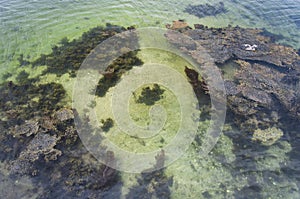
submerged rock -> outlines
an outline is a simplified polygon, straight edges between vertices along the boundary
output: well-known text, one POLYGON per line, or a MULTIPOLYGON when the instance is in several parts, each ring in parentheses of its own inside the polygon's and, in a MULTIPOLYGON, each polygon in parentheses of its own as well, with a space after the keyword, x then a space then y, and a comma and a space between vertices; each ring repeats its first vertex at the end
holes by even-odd
POLYGON ((185 8, 184 12, 186 12, 192 15, 194 15, 200 18, 202 18, 208 16, 215 16, 219 14, 226 13, 227 11, 227 9, 225 7, 223 2, 218 2, 220 3, 212 4, 213 5, 207 4, 193 5, 189 5, 185 8))
POLYGON ((58 140, 60 139, 55 136, 52 136, 48 134, 42 133, 40 133, 31 140, 25 150, 21 152, 17 160, 13 161, 11 169, 11 173, 16 174, 22 174, 31 173, 32 175, 36 175, 38 171, 34 168, 34 164, 42 155, 46 161, 52 160, 56 160, 57 156, 61 156, 62 152, 61 151, 54 148, 56 145, 58 140))
MULTIPOLYGON (((44 84, 40 83, 38 78, 30 78, 26 72, 21 72, 15 82, 10 81, 0 85, 0 108, 1 112, 0 127, 1 133, 0 138, 1 144, 0 148, 2 152, 0 156, 1 161, 6 161, 9 166, 11 178, 34 177, 34 185, 40 188, 43 192, 38 194, 40 198, 101 198, 110 189, 114 187, 116 199, 120 191, 121 184, 116 170, 98 162, 84 147, 80 140, 74 122, 74 115, 76 111, 65 106, 66 91, 61 84, 52 82, 44 84)), ((81 38, 71 41, 63 39, 59 45, 53 47, 51 54, 39 56, 40 58, 30 63, 20 58, 20 64, 31 64, 35 67, 46 65, 45 73, 53 73, 60 75, 67 73, 74 76, 82 62, 93 48, 106 39, 128 29, 108 24, 106 27, 97 27, 83 34, 81 38)), ((100 88, 96 94, 104 95, 109 88, 117 83, 122 74, 133 67, 142 63, 136 56, 137 51, 129 52, 125 50, 122 56, 117 59, 107 68, 107 72, 99 82, 100 88)), ((104 149, 107 161, 112 165, 117 163, 113 153, 104 149)), ((129 42, 128 46, 135 44, 135 42, 129 42)), ((110 119, 105 127, 109 128, 110 119)))
MULTIPOLYGON (((116 184, 119 178, 116 170, 98 162, 83 146, 79 140, 77 132, 74 125, 72 110, 67 108, 63 108, 53 113, 52 117, 47 116, 35 118, 31 121, 35 121, 34 126, 39 131, 26 137, 26 133, 30 132, 33 130, 22 127, 26 130, 21 131, 15 139, 19 141, 15 143, 19 149, 17 150, 15 159, 9 162, 11 175, 19 177, 28 176, 35 176, 35 179, 42 183, 47 192, 42 192, 50 198, 60 195, 63 189, 63 195, 67 197, 72 197, 77 194, 82 196, 87 195, 91 197, 94 195, 103 195, 107 189, 116 184)), ((106 155, 106 161, 111 165, 116 165, 116 160, 112 151, 103 151, 106 155)), ((28 125, 29 121, 16 127, 17 128, 28 125)))

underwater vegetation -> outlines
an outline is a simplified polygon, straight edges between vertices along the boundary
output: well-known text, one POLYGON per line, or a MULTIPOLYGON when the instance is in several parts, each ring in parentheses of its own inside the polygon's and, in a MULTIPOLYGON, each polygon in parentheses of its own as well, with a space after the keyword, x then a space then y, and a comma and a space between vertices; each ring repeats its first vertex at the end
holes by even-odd
POLYGON ((118 82, 123 74, 134 66, 139 66, 143 64, 143 63, 140 59, 136 57, 137 53, 137 51, 130 51, 130 52, 123 55, 118 58, 112 64, 108 66, 103 76, 99 81, 96 90, 95 94, 100 97, 103 97, 109 89, 110 88, 115 86, 118 82))
POLYGON ((208 86, 205 80, 199 74, 196 70, 192 69, 189 68, 185 66, 185 73, 188 78, 189 82, 193 88, 195 94, 198 100, 199 108, 201 110, 201 114, 200 116, 201 120, 204 120, 210 116, 211 107, 211 103, 210 99, 208 86))
POLYGON ((154 84, 152 88, 148 86, 142 89, 141 95, 139 96, 138 97, 137 102, 140 103, 144 103, 146 105, 150 106, 154 105, 156 101, 160 100, 162 98, 162 94, 163 94, 165 90, 160 88, 161 87, 157 84, 154 84))
MULTIPOLYGON (((103 193, 106 188, 117 182, 118 176, 116 171, 101 164, 94 158, 89 153, 81 143, 74 125, 74 117, 73 110, 66 108, 61 108, 52 101, 51 104, 41 105, 36 107, 36 112, 28 113, 34 110, 32 106, 22 108, 15 106, 8 111, 4 112, 9 119, 6 121, 1 120, 2 136, 0 137, 1 143, 1 160, 6 162, 10 170, 10 175, 14 178, 21 178, 24 176, 34 176, 36 183, 41 183, 44 190, 40 198, 51 198, 60 196, 71 197, 83 197, 83 195, 92 195, 96 192, 103 193)), ((14 96, 19 102, 28 99, 20 96, 14 96)), ((54 90, 48 90, 44 89, 50 93, 54 90)), ((59 100, 58 95, 55 99, 59 100)), ((22 102, 21 106, 26 102, 22 102)))
POLYGON ((59 104, 65 96, 66 92, 61 84, 53 83, 43 84, 37 85, 25 83, 26 84, 16 84, 12 82, 7 82, 0 86, 0 91, 2 94, 0 97, 0 102, 1 106, 0 108, 2 116, 8 123, 21 123, 36 116, 49 115, 54 111, 62 107, 63 106, 59 104))
MULTIPOLYGON (((17 179, 21 179, 25 177, 34 177, 33 185, 40 186, 42 193, 36 198, 58 198, 56 197, 79 198, 85 197, 92 198, 96 198, 106 193, 108 189, 119 182, 119 176, 117 171, 100 163, 93 157, 89 153, 82 144, 78 136, 74 123, 74 115, 77 112, 66 106, 66 92, 62 84, 53 82, 47 83, 39 83, 39 77, 33 78, 29 78, 29 74, 24 70, 19 73, 14 81, 9 81, 0 85, 0 101, 1 119, 0 124, 1 134, 0 138, 1 144, 0 149, 2 152, 0 156, 0 160, 5 163, 9 169, 9 177, 17 179)), ((31 64, 35 67, 42 65, 47 65, 47 69, 43 73, 54 73, 59 76, 68 73, 74 76, 79 68, 82 61, 88 55, 89 51, 105 39, 121 31, 127 30, 124 28, 107 24, 107 27, 97 27, 86 33, 79 39, 70 42, 65 37, 58 46, 54 46, 50 55, 43 55, 31 64)), ((119 76, 125 68, 133 63, 137 64, 137 59, 132 58, 129 54, 121 58, 117 59, 114 66, 119 76)), ((103 126, 104 130, 108 130, 113 126, 113 122, 110 118, 105 120, 103 126)), ((112 152, 107 151, 106 156, 111 161, 115 161, 114 156, 112 152)), ((25 66, 29 64, 21 55, 19 60, 21 65, 25 66)))
MULTIPOLYGON (((99 26, 92 29, 84 33, 80 38, 69 41, 68 38, 63 38, 59 44, 52 47, 52 52, 48 55, 43 54, 36 60, 31 63, 34 66, 39 66, 46 65, 49 67, 43 73, 53 73, 59 75, 63 74, 68 73, 72 76, 76 76, 76 72, 80 67, 83 61, 92 50, 99 44, 103 41, 119 33, 127 30, 126 28, 109 24, 104 27, 99 26)), ((24 61, 23 57, 20 57, 20 64, 28 61, 24 61)), ((131 29, 134 27, 130 27, 127 29, 131 29)))
POLYGON ((226 13, 227 11, 227 9, 225 7, 223 2, 219 2, 219 3, 212 4, 212 5, 207 3, 205 4, 193 5, 189 5, 185 8, 184 12, 186 12, 192 15, 194 15, 200 18, 202 18, 208 16, 215 16, 219 14, 226 13))
POLYGON ((63 195, 67 197, 78 197, 75 195, 86 194, 90 189, 91 194, 95 194, 93 190, 101 192, 111 183, 117 181, 118 177, 115 171, 100 164, 92 156, 87 163, 86 157, 90 153, 82 146, 75 128, 73 119, 74 117, 73 110, 64 107, 63 100, 65 96, 65 91, 62 85, 54 83, 35 85, 28 82, 24 84, 8 82, 1 86, 1 112, 2 116, 1 121, 1 154, 0 159, 8 165, 11 177, 19 179, 28 176, 35 177, 36 183, 42 183, 43 194, 41 198, 51 198, 63 195), (48 175, 50 171, 51 175, 48 175))
POLYGON ((101 127, 103 131, 108 132, 110 129, 111 128, 114 126, 114 121, 110 118, 108 118, 105 120, 102 119, 101 121, 102 125, 102 127, 101 127))
MULTIPOLYGON (((297 137, 300 117, 300 96, 298 87, 300 80, 300 58, 295 49, 273 43, 273 39, 261 34, 262 30, 236 27, 208 28, 196 23, 194 30, 182 21, 175 21, 171 28, 191 37, 204 47, 220 68, 226 63, 235 63, 237 68, 231 79, 225 79, 227 103, 231 120, 239 131, 227 130, 211 153, 209 158, 200 158, 199 151, 205 130, 199 134, 181 163, 170 168, 165 168, 151 172, 145 171, 137 177, 137 184, 130 188, 125 198, 182 198, 190 196, 208 198, 242 198, 246 195, 255 198, 271 198, 283 196, 292 197, 299 189, 291 175, 287 177, 289 153, 298 154, 294 147, 298 144, 296 139, 290 143, 285 140, 289 131, 291 137, 297 137), (245 44, 257 45, 257 49, 251 51, 245 50, 245 44), (173 191, 179 195, 172 195, 173 191)), ((24 70, 19 73, 15 81, 9 81, 0 85, 0 108, 1 112, 0 127, 0 159, 9 171, 9 177, 13 179, 30 178, 34 187, 39 187, 38 198, 112 198, 108 193, 113 191, 115 198, 122 198, 122 180, 119 172, 97 161, 82 144, 78 136, 74 123, 76 111, 65 105, 66 92, 62 84, 54 82, 40 84, 38 78, 33 78, 24 70)), ((30 64, 21 55, 19 61, 21 66, 32 65, 36 67, 47 65, 46 73, 53 73, 58 75, 69 74, 74 77, 82 62, 93 48, 108 37, 128 29, 108 24, 107 27, 97 27, 83 34, 81 38, 71 41, 65 38, 52 49, 52 53, 44 55, 30 64)), ((125 72, 143 63, 136 56, 137 50, 120 56, 114 63, 108 66, 98 84, 96 91, 98 97, 104 96, 109 89, 117 84, 125 72)), ((210 94, 206 80, 199 72, 186 67, 184 71, 198 98, 200 108, 208 109, 210 94)), ((153 86, 144 87, 140 95, 136 97, 137 102, 151 106, 163 97, 165 90, 155 83, 153 86)), ((162 149, 156 157, 154 168, 161 168, 167 156, 162 149)), ((115 125, 112 118, 107 118, 101 121, 103 131, 109 131, 115 125)), ((104 151, 108 161, 117 162, 112 151, 104 151)), ((184 45, 187 53, 197 50, 197 46, 184 45)), ((212 10, 205 15, 219 13, 208 6, 212 10)), ((205 124, 202 120, 199 128, 204 128, 205 124)), ((180 43, 172 43, 178 47, 182 47, 180 43)), ((218 3, 221 10, 223 4, 218 3)))

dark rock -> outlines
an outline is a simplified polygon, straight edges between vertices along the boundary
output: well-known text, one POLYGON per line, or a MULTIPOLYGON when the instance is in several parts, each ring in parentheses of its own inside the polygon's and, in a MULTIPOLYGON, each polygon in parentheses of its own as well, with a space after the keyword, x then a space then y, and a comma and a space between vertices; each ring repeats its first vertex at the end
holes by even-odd
POLYGON ((185 66, 185 73, 189 79, 190 84, 192 85, 195 93, 199 100, 202 93, 207 94, 209 93, 208 85, 207 84, 203 78, 204 77, 200 77, 198 72, 193 69, 189 69, 189 68, 185 66))
POLYGON ((48 134, 40 133, 32 139, 25 150, 21 152, 17 160, 13 161, 11 169, 11 173, 16 174, 23 174, 30 173, 30 171, 32 175, 36 175, 37 170, 33 169, 34 167, 34 162, 36 162, 42 155, 46 161, 55 160, 57 159, 57 156, 61 156, 62 152, 54 148, 54 147, 57 143, 58 139, 56 136, 52 136, 48 134), (36 171, 33 173, 31 172, 36 171))
POLYGON ((225 80, 224 83, 225 88, 227 96, 228 95, 237 95, 240 91, 236 84, 234 82, 227 80, 225 80))
POLYGON ((233 58, 237 58, 246 60, 259 61, 265 62, 269 64, 274 65, 278 68, 287 69, 292 68, 299 59, 297 54, 295 50, 290 47, 282 46, 272 43, 270 38, 261 35, 262 30, 256 29, 245 29, 237 27, 228 27, 221 30, 212 28, 208 29, 187 30, 183 33, 186 34, 190 37, 200 45, 203 46, 214 59, 216 63, 220 63, 222 64, 229 60, 233 58), (258 45, 255 51, 246 50, 245 44, 254 45, 258 45))
POLYGON ((273 43, 271 38, 262 35, 263 30, 255 29, 246 29, 238 27, 229 27, 220 29, 214 28, 206 29, 201 27, 201 29, 190 30, 186 30, 182 32, 192 38, 195 44, 189 46, 184 43, 176 42, 176 34, 170 33, 166 34, 169 41, 181 49, 185 53, 192 55, 198 63, 202 64, 203 60, 197 58, 200 53, 198 49, 204 49, 211 57, 215 63, 221 67, 229 62, 238 64, 232 79, 224 81, 224 83, 227 94, 227 105, 234 114, 234 120, 238 126, 247 132, 253 132, 256 128, 260 128, 264 129, 269 127, 281 125, 282 128, 287 125, 283 123, 290 118, 296 121, 300 121, 300 95, 298 86, 300 79, 300 58, 295 49, 273 43))

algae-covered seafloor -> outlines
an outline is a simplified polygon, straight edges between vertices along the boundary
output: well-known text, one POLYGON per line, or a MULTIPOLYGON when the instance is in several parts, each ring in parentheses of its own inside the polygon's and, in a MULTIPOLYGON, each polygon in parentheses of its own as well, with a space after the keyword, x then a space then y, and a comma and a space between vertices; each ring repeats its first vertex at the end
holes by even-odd
MULTIPOLYGON (((299 51, 295 50, 299 47, 299 6, 296 1, 238 1, 230 0, 221 2, 201 1, 164 1, 159 4, 153 1, 142 2, 130 1, 99 2, 95 1, 54 1, 50 4, 42 1, 35 1, 30 4, 18 0, 1 2, 0 14, 1 26, 1 65, 0 106, 1 110, 0 131, 0 198, 299 198, 300 179, 299 162, 300 101, 299 96, 299 51), (139 127, 144 128, 151 124, 165 124, 160 132, 149 138, 140 138, 136 131, 124 133, 110 108, 115 91, 125 86, 143 71, 155 68, 153 75, 162 76, 165 65, 185 80, 184 88, 188 87, 199 101, 193 110, 201 118, 194 121, 197 131, 194 140, 182 157, 166 168, 162 168, 170 159, 170 154, 163 149, 171 143, 180 124, 180 100, 169 87, 156 82, 142 85, 129 95, 129 116, 139 127), (195 42, 185 43, 171 31, 156 42, 163 46, 168 45, 181 50, 185 56, 159 49, 152 48, 135 50, 123 54, 104 70, 93 74, 99 78, 96 88, 88 91, 88 96, 95 96, 83 110, 71 109, 73 84, 81 64, 98 44, 119 33, 147 26, 165 27, 168 22, 167 27, 191 38, 195 42), (187 61, 184 57, 193 57, 195 63, 201 62, 196 51, 204 48, 221 71, 227 95, 227 115, 225 125, 217 143, 208 155, 204 156, 202 149, 210 123, 211 109, 209 79, 194 67, 193 62, 187 61), (103 131, 100 137, 95 134, 88 135, 94 145, 100 147, 102 139, 108 139, 123 149, 136 153, 157 150, 150 169, 139 174, 126 173, 111 168, 121 163, 121 157, 106 148, 101 148, 107 165, 100 163, 83 144, 74 122, 79 114, 86 114, 93 109, 100 124, 99 129, 91 125, 89 116, 81 118, 82 127, 91 132, 103 131), (179 15, 181 19, 172 23, 179 15), (150 114, 161 114, 157 118, 150 114)), ((134 35, 131 46, 138 46, 154 41, 142 35, 134 35)), ((109 57, 109 53, 103 53, 98 58, 109 57)), ((189 95, 183 88, 179 95, 189 95)))
MULTIPOLYGON (((152 168, 162 168, 170 157, 162 149, 171 141, 178 126, 179 105, 177 99, 168 87, 156 83, 143 85, 135 90, 129 101, 129 116, 139 125, 143 126, 151 123, 148 114, 152 105, 163 106, 166 112, 166 119, 163 130, 154 137, 143 139, 133 133, 129 135, 120 132, 109 105, 111 94, 121 82, 143 68, 155 65, 157 74, 161 66, 167 65, 183 77, 199 99, 197 114, 202 116, 196 121, 199 126, 194 140, 184 155, 168 167, 150 172, 145 171, 141 174, 133 174, 121 172, 98 162, 83 146, 74 125, 74 118, 79 113, 70 107, 68 84, 74 80, 79 64, 99 42, 128 29, 109 24, 105 27, 97 27, 85 33, 81 38, 71 41, 65 40, 52 49, 52 53, 46 54, 33 61, 25 60, 24 71, 17 76, 14 81, 7 81, 1 85, 1 154, 1 197, 7 197, 9 193, 14 198, 22 195, 26 198, 49 198, 58 197, 71 198, 240 198, 299 198, 299 171, 297 167, 299 160, 299 136, 297 131, 299 123, 299 56, 294 49, 276 44, 260 30, 235 27, 215 28, 207 28, 201 24, 195 25, 196 29, 191 29, 183 20, 167 26, 186 35, 198 43, 183 43, 176 39, 174 32, 167 32, 164 40, 185 53, 195 56, 200 44, 205 48, 224 75, 228 111, 227 122, 215 147, 206 157, 201 151, 210 123, 210 93, 205 78, 190 62, 175 54, 157 49, 143 49, 121 56, 107 67, 106 72, 102 73, 95 91, 95 100, 87 106, 91 109, 95 109, 105 137, 126 150, 138 153, 159 149, 152 168), (69 77, 69 81, 62 84, 58 82, 46 83, 44 80, 50 72, 57 78, 69 77), (28 67, 42 71, 33 77, 27 73, 28 67), (248 51, 244 44, 257 44, 257 49, 248 51), (105 90, 100 88, 108 85, 105 90)), ((103 148, 105 159, 110 165, 119 164, 119 157, 112 152, 103 148)), ((89 117, 81 119, 82 124, 93 133, 95 127, 89 125, 89 117)), ((139 44, 139 35, 131 39, 134 45, 139 44)), ((91 139, 97 137, 91 133, 91 139)))

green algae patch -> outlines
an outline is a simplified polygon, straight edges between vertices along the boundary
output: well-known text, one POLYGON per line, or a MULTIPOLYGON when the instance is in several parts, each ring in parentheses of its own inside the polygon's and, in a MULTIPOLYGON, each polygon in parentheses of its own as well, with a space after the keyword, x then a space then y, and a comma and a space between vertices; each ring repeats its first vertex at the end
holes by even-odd
MULTIPOLYGON (((107 118, 112 118, 114 124, 105 134, 106 137, 114 143, 118 144, 122 149, 137 152, 147 152, 164 147, 170 143, 176 134, 181 124, 182 120, 181 116, 180 105, 174 91, 170 90, 167 86, 155 82, 151 84, 147 83, 132 90, 128 103, 129 103, 129 117, 135 124, 144 128, 150 124, 152 120, 160 120, 164 121, 161 131, 153 136, 145 138, 140 138, 138 132, 128 132, 122 131, 114 117, 113 113, 110 109, 111 106, 115 106, 115 103, 110 104, 110 98, 117 93, 115 89, 118 85, 118 84, 106 91, 106 95, 98 95, 95 99, 98 121, 104 120, 107 118), (151 111, 154 105, 156 107, 160 106, 164 108, 164 112, 158 112, 166 115, 164 116, 151 117, 151 111), (100 104, 102 108, 97 108, 100 104)), ((188 82, 185 72, 184 73, 185 66, 193 67, 187 60, 171 52, 159 49, 148 48, 137 51, 137 56, 143 63, 158 64, 158 67, 155 67, 157 74, 163 73, 164 68, 159 68, 159 65, 166 66, 175 71, 187 82, 188 82)), ((143 65, 134 67, 129 71, 124 73, 123 76, 126 77, 135 76, 135 71, 139 71, 141 67, 153 67, 150 65, 144 66, 143 65)), ((186 95, 186 90, 181 88, 180 95, 186 95)), ((122 82, 124 78, 122 76, 119 82, 122 82)), ((130 89, 130 84, 128 84, 126 89, 130 89)), ((123 99, 122 94, 118 98, 123 99)), ((200 115, 199 111, 194 113, 200 115)), ((145 79, 150 78, 145 75, 145 79)), ((150 42, 144 40, 142 42, 150 42)), ((166 75, 170 76, 167 72, 166 75)), ((154 73, 153 76, 157 76, 154 73)), ((175 79, 171 81, 177 81, 175 79)))
MULTIPOLYGON (((164 93, 159 100, 155 101, 155 105, 160 105, 165 109, 166 115, 164 126, 159 133, 155 135, 148 138, 138 138, 141 136, 137 133, 133 136, 124 132, 118 130, 118 126, 115 128, 112 127, 106 134, 108 139, 115 143, 118 143, 125 150, 136 152, 147 152, 152 151, 165 146, 170 143, 176 134, 179 127, 181 121, 180 116, 180 108, 179 104, 174 95, 171 91, 166 88, 162 87, 164 89, 164 93)), ((152 106, 142 103, 138 102, 134 96, 140 96, 144 89, 148 87, 155 87, 152 85, 146 85, 138 89, 135 92, 131 97, 129 103, 129 115, 135 124, 142 127, 147 126, 151 123, 152 118, 148 115, 151 111, 152 106)), ((129 132, 133 134, 135 132, 129 132)))
POLYGON ((264 145, 269 146, 273 144, 283 136, 283 131, 275 127, 271 127, 264 130, 260 129, 255 130, 252 139, 254 141, 258 141, 262 143, 264 145))
MULTIPOLYGON (((114 88, 110 89, 106 96, 107 97, 96 97, 96 104, 100 104, 104 109, 97 109, 97 114, 99 118, 99 121, 108 118, 112 118, 112 119, 116 125, 111 128, 105 134, 109 140, 120 145, 125 150, 136 152, 147 152, 164 147, 165 146, 170 143, 176 134, 181 124, 181 116, 180 105, 174 93, 165 86, 156 84, 146 84, 133 91, 129 100, 129 116, 136 125, 143 127, 148 126, 151 122, 151 120, 163 120, 164 122, 161 131, 154 135, 147 138, 138 138, 141 136, 136 132, 129 132, 129 134, 119 129, 120 128, 114 120, 113 114, 110 108, 110 97, 115 92, 114 88), (149 89, 153 91, 158 90, 157 96, 155 100, 151 99, 151 103, 143 103, 144 92, 149 89), (160 114, 157 118, 151 116, 151 110, 154 106, 162 106, 166 115, 162 118, 160 114)), ((131 72, 134 72, 134 67, 131 72)), ((182 92, 186 92, 183 89, 182 92)))

